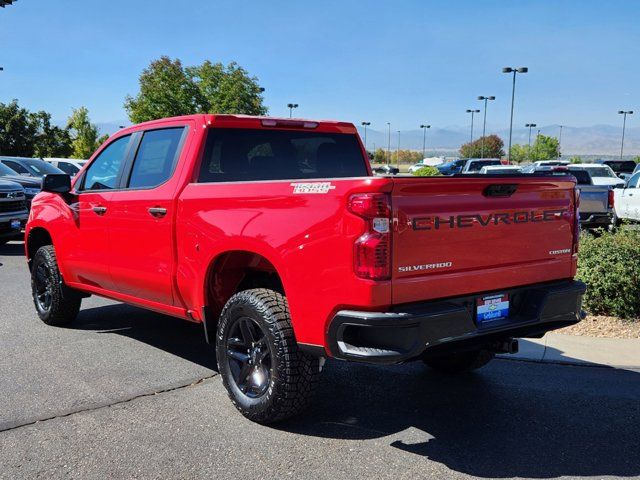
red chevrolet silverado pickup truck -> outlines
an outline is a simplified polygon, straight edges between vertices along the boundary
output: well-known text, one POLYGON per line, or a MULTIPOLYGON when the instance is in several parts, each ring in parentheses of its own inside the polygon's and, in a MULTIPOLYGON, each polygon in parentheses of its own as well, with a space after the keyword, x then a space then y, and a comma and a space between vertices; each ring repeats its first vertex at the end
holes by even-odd
POLYGON ((75 320, 83 297, 95 294, 202 324, 208 341, 215 344, 219 370, 232 402, 244 416, 261 423, 275 422, 296 414, 307 404, 326 357, 356 362, 397 363, 416 359, 447 373, 484 366, 496 352, 514 352, 518 337, 532 337, 580 321, 584 284, 573 280, 576 270, 578 226, 575 180, 572 176, 476 175, 430 177, 374 176, 355 127, 351 123, 265 118, 230 115, 195 115, 147 122, 124 129, 105 142, 73 180, 64 175, 46 175, 42 191, 33 202, 24 239, 37 315, 47 324, 60 325, 75 320))

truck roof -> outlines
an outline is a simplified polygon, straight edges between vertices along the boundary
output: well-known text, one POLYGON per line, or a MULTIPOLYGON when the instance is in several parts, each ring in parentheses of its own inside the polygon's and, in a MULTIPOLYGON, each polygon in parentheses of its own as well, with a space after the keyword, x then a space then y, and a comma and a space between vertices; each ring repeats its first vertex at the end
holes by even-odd
POLYGON ((340 133, 357 133, 354 123, 331 120, 319 120, 295 118, 288 118, 264 116, 255 116, 239 114, 193 114, 181 116, 165 118, 139 123, 123 129, 123 131, 130 129, 137 129, 141 127, 146 127, 164 123, 179 121, 190 120, 209 125, 218 125, 233 128, 308 128, 309 130, 339 132, 340 133), (271 121, 274 125, 268 125, 271 121))

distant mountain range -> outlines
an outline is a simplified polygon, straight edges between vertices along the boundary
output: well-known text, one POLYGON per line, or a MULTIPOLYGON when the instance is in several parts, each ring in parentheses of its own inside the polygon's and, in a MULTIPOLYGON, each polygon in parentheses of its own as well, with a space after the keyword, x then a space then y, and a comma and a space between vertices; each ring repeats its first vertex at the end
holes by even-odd
MULTIPOLYGON (((595 125, 587 127, 563 127, 561 148, 563 156, 576 155, 589 155, 616 156, 620 154, 621 128, 609 125, 595 125)), ((470 140, 470 127, 448 126, 443 128, 432 128, 427 131, 427 152, 448 151, 457 151, 462 144, 470 140)), ((625 157, 640 155, 640 127, 626 129, 624 151, 625 157)), ((400 146, 403 149, 422 150, 423 130, 411 130, 401 131, 400 146)), ((371 150, 375 148, 387 148, 388 142, 388 135, 386 131, 378 131, 367 128, 367 147, 371 150)), ((513 131, 513 144, 526 144, 528 140, 528 129, 518 128, 513 131)), ((542 135, 558 136, 560 130, 558 125, 545 125, 540 127, 542 135)), ((509 129, 495 130, 487 128, 487 135, 495 133, 502 138, 507 149, 509 129)), ((391 149, 395 150, 398 145, 398 133, 392 130, 391 139, 391 149)), ((481 135, 481 129, 474 129, 474 140, 481 135)), ((532 142, 534 141, 537 129, 532 129, 532 142)), ((364 137, 364 130, 359 127, 360 135, 364 137)))
MULTIPOLYGON (((585 127, 576 127, 564 126, 562 133, 562 143, 561 147, 563 156, 577 155, 604 156, 618 156, 620 151, 621 131, 620 126, 604 125, 596 125, 585 127)), ((427 149, 428 153, 454 154, 462 144, 469 141, 470 132, 469 127, 454 126, 447 126, 443 128, 432 128, 427 131, 427 149)), ((626 129, 624 152, 626 157, 640 155, 640 126, 626 129)), ((403 149, 422 150, 422 129, 401 131, 400 146, 403 149)), ((386 148, 388 143, 387 132, 367 128, 367 147, 371 150, 375 148, 386 148)), ((111 134, 117 131, 120 125, 130 125, 128 121, 120 122, 106 122, 97 124, 101 132, 111 134)), ((528 129, 519 128, 513 130, 513 143, 526 144, 528 140, 528 129)), ((546 125, 539 127, 543 135, 559 136, 559 125, 546 125)), ((508 129, 495 130, 487 128, 487 134, 496 133, 505 141, 505 150, 508 142, 508 129)), ((391 147, 394 151, 398 145, 397 133, 392 130, 391 141, 391 147)), ((474 132, 474 138, 478 138, 481 133, 480 128, 475 127, 474 132)), ((359 126, 360 135, 364 138, 364 130, 359 126)), ((536 133, 537 128, 532 131, 532 141, 536 133)))

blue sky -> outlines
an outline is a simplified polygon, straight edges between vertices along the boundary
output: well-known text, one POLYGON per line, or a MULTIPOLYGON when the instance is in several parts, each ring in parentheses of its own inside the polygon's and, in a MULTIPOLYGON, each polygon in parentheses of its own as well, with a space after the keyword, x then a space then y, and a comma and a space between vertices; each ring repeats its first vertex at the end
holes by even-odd
POLYGON ((531 72, 518 78, 515 125, 527 122, 581 126, 619 123, 618 108, 640 110, 640 2, 634 0, 609 2, 583 0, 489 1, 313 1, 111 0, 107 2, 94 0, 20 0, 0 12, 0 63, 6 70, 0 73, 0 102, 16 98, 29 109, 50 111, 56 120, 63 121, 74 106, 86 105, 95 122, 118 122, 127 119, 122 106, 125 94, 136 94, 138 73, 153 59, 163 55, 180 58, 187 66, 208 59, 225 62, 237 61, 260 79, 271 115, 287 115, 286 102, 299 102, 299 116, 372 122, 372 128, 383 130, 389 120, 395 129, 413 129, 423 121, 439 127, 468 124, 467 108, 480 108, 477 95, 496 95, 498 99, 489 106, 488 124, 501 129, 509 124, 510 78, 500 72, 502 66, 528 66, 531 72))

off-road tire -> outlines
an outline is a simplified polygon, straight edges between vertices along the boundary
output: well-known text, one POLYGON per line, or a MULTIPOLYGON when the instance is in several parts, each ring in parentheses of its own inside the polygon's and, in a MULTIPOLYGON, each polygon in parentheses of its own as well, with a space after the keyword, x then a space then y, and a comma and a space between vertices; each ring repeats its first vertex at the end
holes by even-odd
POLYGON ((60 326, 68 324, 76 319, 81 305, 81 297, 79 293, 66 286, 63 281, 57 264, 55 251, 52 245, 46 245, 37 250, 32 262, 31 279, 32 295, 38 316, 44 323, 54 326, 60 326), (43 280, 46 283, 50 300, 48 308, 38 298, 38 288, 41 288, 43 280), (38 274, 42 278, 37 278, 38 274))
MULTIPOLYGON (((299 350, 291 323, 287 299, 281 294, 269 289, 260 288, 242 291, 232 296, 226 304, 220 316, 216 337, 216 349, 219 371, 230 398, 237 409, 247 418, 255 422, 265 424, 278 422, 297 415, 307 407, 316 387, 319 374, 319 359, 311 356, 299 350), (261 331, 257 331, 262 337, 270 352, 268 386, 265 392, 253 398, 243 393, 232 371, 231 363, 238 360, 228 354, 230 338, 239 339, 231 336, 236 324, 247 318, 253 322, 253 328, 258 326, 261 331)), ((238 362, 234 368, 237 376, 238 362)))
POLYGON ((440 372, 450 374, 457 374, 467 372, 481 368, 491 361, 495 357, 492 352, 485 350, 477 350, 473 351, 463 352, 448 355, 423 359, 424 363, 434 370, 440 372))

